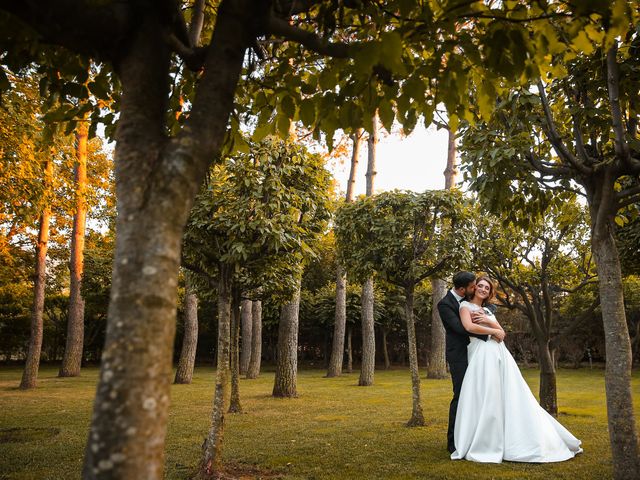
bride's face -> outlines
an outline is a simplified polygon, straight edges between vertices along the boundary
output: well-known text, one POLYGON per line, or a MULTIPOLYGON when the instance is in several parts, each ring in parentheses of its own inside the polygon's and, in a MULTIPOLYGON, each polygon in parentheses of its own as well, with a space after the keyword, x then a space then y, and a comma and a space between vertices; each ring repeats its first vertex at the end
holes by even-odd
POLYGON ((491 287, 488 282, 484 280, 480 280, 476 285, 475 294, 480 299, 484 300, 490 296, 491 291, 491 287))

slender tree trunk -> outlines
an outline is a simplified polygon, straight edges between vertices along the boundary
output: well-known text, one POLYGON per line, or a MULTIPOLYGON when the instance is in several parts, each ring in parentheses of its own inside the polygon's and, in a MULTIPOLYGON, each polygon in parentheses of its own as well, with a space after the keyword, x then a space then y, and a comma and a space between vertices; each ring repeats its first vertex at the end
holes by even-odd
POLYGON ((232 297, 230 286, 230 273, 227 266, 220 266, 218 293, 218 331, 217 354, 217 365, 213 406, 210 429, 203 445, 203 455, 196 478, 209 480, 217 477, 222 468, 223 437, 225 424, 226 401, 229 394, 229 385, 230 373, 232 297))
POLYGON ((190 384, 192 380, 196 355, 198 336, 198 299, 195 293, 193 293, 190 287, 189 281, 187 278, 187 287, 184 301, 185 306, 184 334, 181 352, 176 372, 174 383, 179 384, 190 384))
POLYGON ((379 125, 377 112, 373 115, 372 122, 372 130, 369 135, 368 142, 368 153, 367 157, 368 159, 366 177, 366 196, 368 197, 374 195, 374 181, 377 174, 376 167, 376 154, 379 135, 379 125))
MULTIPOLYGON (((334 330, 331 356, 327 373, 327 377, 341 376, 342 372, 344 353, 344 344, 346 325, 346 290, 347 282, 346 273, 342 265, 338 265, 336 273, 336 304, 334 330)), ((359 129, 352 136, 353 145, 350 171, 347 186, 345 202, 352 202, 355 183, 355 177, 359 158, 361 141, 363 133, 363 129, 359 129)))
POLYGON ((414 285, 405 288, 405 316, 407 324, 408 346, 409 361, 412 381, 412 414, 410 419, 407 423, 408 427, 421 426, 425 426, 425 421, 421 404, 420 381, 418 363, 414 316, 413 312, 414 294, 414 285))
POLYGON ((455 140, 456 132, 449 128, 448 131, 448 140, 447 163, 446 167, 444 171, 445 183, 445 189, 448 190, 454 188, 458 171, 456 163, 456 147, 455 140))
POLYGON ((549 339, 539 338, 538 343, 540 370, 540 382, 539 391, 540 405, 552 416, 557 417, 558 412, 557 401, 556 374, 556 370, 552 353, 549 347, 549 339))
POLYGON ((350 324, 347 329, 347 373, 353 373, 353 356, 352 341, 353 329, 350 324))
POLYGON ((81 291, 84 260, 85 227, 87 210, 85 197, 87 177, 86 170, 88 133, 88 125, 86 121, 81 121, 76 131, 76 163, 74 169, 76 192, 76 211, 74 215, 69 267, 70 271, 70 293, 66 345, 61 367, 59 373, 59 377, 74 377, 80 375, 83 349, 84 331, 84 310, 85 304, 81 291))
MULTIPOLYGON (((43 318, 46 281, 46 259, 48 246, 50 217, 51 213, 49 205, 46 203, 39 220, 39 229, 35 259, 34 293, 31 316, 30 338, 25 366, 20 385, 20 389, 30 389, 36 387, 43 339, 43 318)), ((50 185, 53 172, 53 161, 48 159, 45 169, 45 190, 50 185)))
POLYGON ((437 307, 438 302, 446 295, 446 284, 442 279, 431 279, 432 289, 432 317, 431 334, 431 348, 429 352, 427 378, 436 379, 448 378, 448 375, 445 354, 446 334, 437 307))
POLYGON ((262 350, 262 304, 260 300, 252 301, 252 326, 251 349, 251 355, 246 377, 248 379, 257 379, 260 373, 262 350))
MULTIPOLYGON (((166 139, 166 114, 169 95, 169 74, 170 56, 165 37, 167 27, 159 14, 144 15, 126 40, 115 65, 122 88, 115 157, 118 216, 116 229, 117 233, 105 346, 102 352, 102 363, 85 454, 83 479, 122 478, 160 480, 164 475, 164 449, 170 392, 176 316, 176 294, 183 230, 195 197, 213 158, 217 158, 223 143, 246 50, 254 37, 252 18, 257 14, 247 0, 230 1, 224 0, 220 4, 211 43, 206 52, 205 68, 198 84, 194 103, 185 128, 174 138, 166 139)), ((202 471, 210 477, 212 453, 216 447, 210 446, 202 471)))
POLYGON ((336 278, 336 297, 335 320, 331 355, 328 368, 327 377, 341 376, 342 372, 344 353, 344 345, 346 322, 346 275, 343 267, 338 264, 336 278))
POLYGON ((252 306, 253 302, 250 300, 243 300, 241 303, 241 343, 242 347, 241 351, 240 368, 240 375, 246 375, 248 369, 251 356, 252 338, 252 306))
POLYGON ((297 397, 297 368, 298 334, 298 321, 300 297, 300 290, 299 287, 292 301, 282 307, 279 325, 278 336, 278 342, 276 360, 276 369, 273 392, 273 397, 297 397))
POLYGON ((382 330, 382 345, 383 349, 384 365, 386 370, 390 369, 391 364, 390 361, 388 351, 387 337, 388 335, 388 329, 383 327, 381 330, 382 330))
POLYGON ((592 248, 597 267, 601 305, 605 336, 606 360, 605 381, 609 432, 614 469, 614 479, 619 480, 636 479, 640 468, 640 460, 638 454, 638 441, 631 389, 631 350, 624 306, 621 269, 610 220, 605 224, 600 224, 598 229, 593 231, 592 248))
POLYGON ((241 326, 240 297, 240 292, 236 292, 232 302, 231 325, 231 356, 230 360, 231 368, 231 391, 229 413, 241 413, 242 409, 240 401, 239 382, 240 371, 239 370, 240 366, 239 343, 241 326))
POLYGON ((359 386, 371 386, 374 382, 375 360, 375 340, 374 317, 374 311, 373 278, 368 278, 363 285, 361 298, 362 304, 362 315, 361 319, 362 327, 362 360, 359 381, 359 386))

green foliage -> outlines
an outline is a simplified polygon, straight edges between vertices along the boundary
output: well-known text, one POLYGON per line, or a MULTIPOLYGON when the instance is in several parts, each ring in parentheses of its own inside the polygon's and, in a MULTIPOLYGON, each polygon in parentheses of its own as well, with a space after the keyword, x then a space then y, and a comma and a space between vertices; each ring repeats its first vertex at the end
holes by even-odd
POLYGON ((369 197, 361 197, 355 202, 341 205, 336 216, 335 231, 341 258, 349 272, 363 279, 375 272, 388 281, 403 287, 415 285, 428 276, 454 268, 464 258, 464 225, 466 216, 460 193, 455 191, 429 191, 422 193, 392 191, 369 197))
POLYGON ((289 297, 295 289, 304 263, 314 255, 314 244, 327 227, 332 197, 330 176, 320 156, 308 153, 303 147, 270 137, 253 146, 249 153, 239 153, 213 168, 209 183, 199 196, 191 214, 185 238, 185 258, 187 264, 215 279, 218 265, 227 264, 234 268, 237 282, 244 291, 262 288, 265 295, 269 292, 289 297))

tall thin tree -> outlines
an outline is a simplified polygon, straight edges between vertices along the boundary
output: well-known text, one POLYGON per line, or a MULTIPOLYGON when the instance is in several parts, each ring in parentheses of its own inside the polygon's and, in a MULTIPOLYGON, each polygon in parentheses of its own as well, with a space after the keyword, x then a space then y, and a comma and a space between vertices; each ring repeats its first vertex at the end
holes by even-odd
POLYGON ((251 355, 246 376, 247 379, 254 379, 259 377, 261 365, 262 347, 262 304, 261 300, 254 300, 252 303, 252 323, 251 346, 251 355))
MULTIPOLYGON (((343 266, 338 263, 336 274, 336 303, 334 330, 333 336, 332 349, 328 368, 327 377, 341 376, 343 366, 346 323, 346 289, 347 283, 346 272, 343 266)), ((363 133, 363 129, 358 129, 351 137, 353 142, 350 171, 347 186, 345 201, 349 202, 353 201, 353 195, 355 183, 355 176, 359 159, 360 147, 363 133)))
MULTIPOLYGON (((45 197, 43 209, 39 219, 39 228, 35 256, 34 294, 31 315, 30 338, 26 362, 20 385, 21 390, 35 388, 37 383, 43 336, 43 318, 46 280, 47 256, 51 210, 49 203, 45 197)), ((53 173, 53 159, 48 159, 45 164, 44 175, 44 191, 46 192, 51 184, 53 173)))
MULTIPOLYGON (((363 284, 361 297, 362 307, 362 314, 361 318, 362 330, 362 355, 360 376, 358 385, 362 386, 368 386, 373 385, 374 380, 375 362, 375 338, 374 315, 374 286, 373 277, 368 277, 363 284)), ((368 159, 366 177, 366 196, 372 196, 374 191, 374 180, 376 173, 375 167, 376 161, 376 149, 378 141, 378 132, 379 128, 377 112, 372 119, 372 129, 369 135, 368 144, 368 159)))
POLYGON ((252 306, 253 302, 249 299, 243 299, 241 302, 241 346, 240 369, 240 374, 245 375, 248 371, 251 356, 252 342, 252 329, 253 325, 252 306))
POLYGON ((70 287, 67 332, 65 351, 59 373, 59 377, 72 377, 79 376, 80 372, 83 352, 84 334, 84 314, 85 304, 82 294, 82 279, 84 267, 84 251, 87 208, 86 202, 87 172, 88 122, 85 120, 78 123, 75 134, 75 152, 74 179, 76 190, 76 204, 73 225, 69 266, 70 274, 70 287))
POLYGON ((198 333, 198 298, 192 288, 189 273, 186 276, 186 288, 184 302, 184 334, 181 352, 176 372, 174 383, 179 384, 190 384, 193 376, 197 347, 198 333))

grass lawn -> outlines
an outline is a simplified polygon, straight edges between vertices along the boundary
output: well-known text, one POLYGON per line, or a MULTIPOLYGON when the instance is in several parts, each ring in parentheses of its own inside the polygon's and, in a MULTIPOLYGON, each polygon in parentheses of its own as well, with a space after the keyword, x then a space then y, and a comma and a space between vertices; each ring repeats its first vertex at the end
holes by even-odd
MULTIPOLYGON (((229 462, 279 474, 284 478, 329 479, 474 479, 594 479, 611 478, 611 458, 608 442, 603 370, 561 370, 558 375, 560 421, 583 442, 584 453, 569 461, 556 464, 527 464, 507 463, 492 465, 450 460, 445 448, 447 416, 451 385, 449 380, 422 380, 423 404, 428 425, 420 428, 406 428, 404 424, 412 412, 409 370, 399 370, 377 371, 374 387, 357 387, 358 373, 332 379, 323 378, 324 370, 303 370, 299 374, 297 399, 275 399, 270 396, 274 372, 266 372, 257 380, 242 380, 240 385, 244 414, 227 415, 224 456, 229 462)), ((0 479, 79 479, 98 369, 84 368, 82 377, 57 379, 57 367, 42 367, 38 389, 26 392, 18 390, 21 369, 1 367, 0 375, 0 479)), ((197 367, 192 385, 174 385, 166 446, 166 479, 186 479, 199 458, 201 445, 208 428, 213 389, 214 369, 197 367)), ((640 372, 634 372, 633 386, 636 418, 640 413, 640 372)), ((524 375, 535 394, 538 387, 538 370, 525 370, 524 375)))

